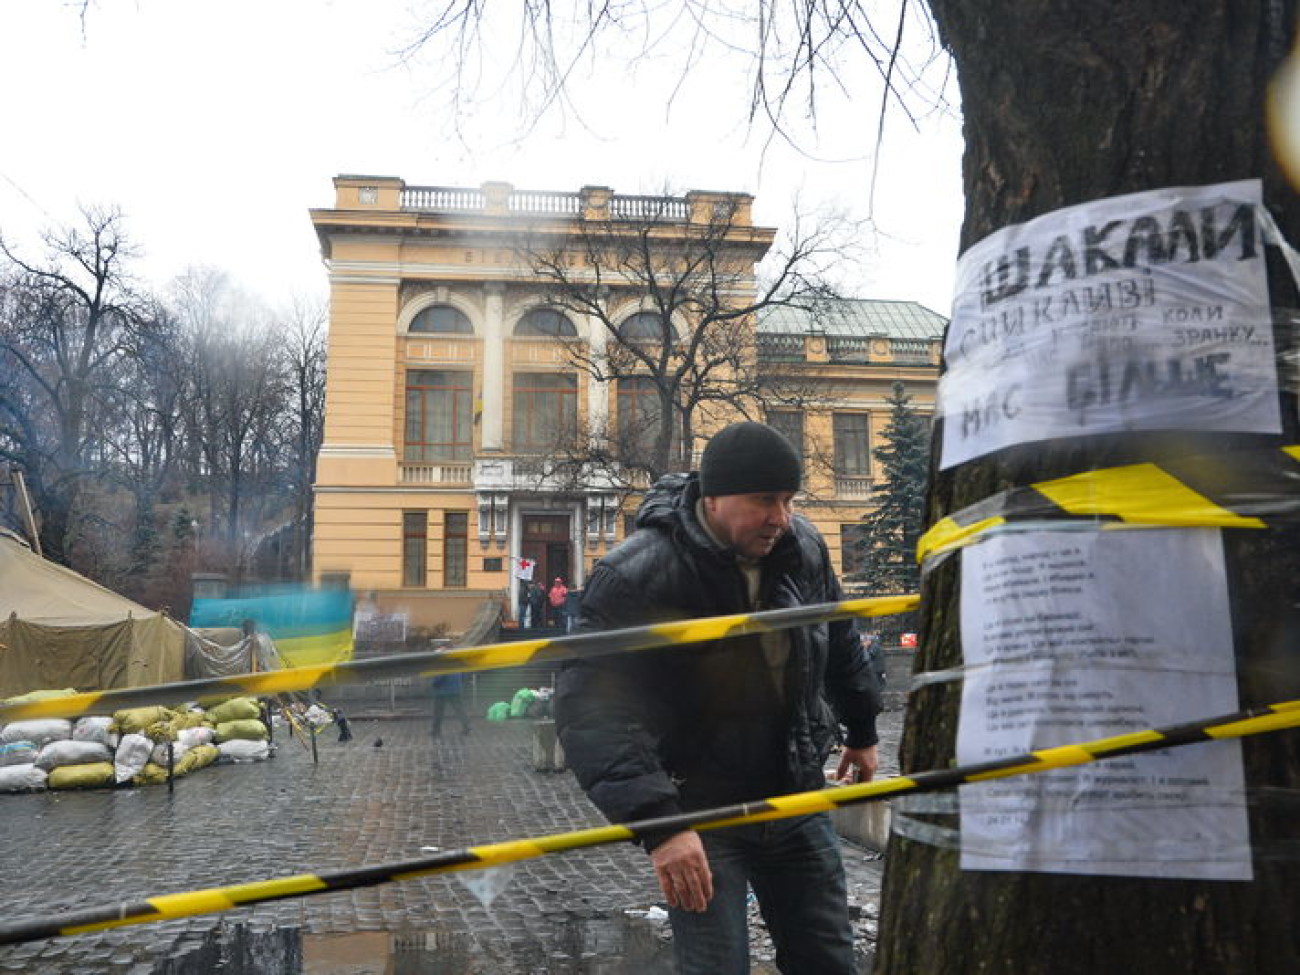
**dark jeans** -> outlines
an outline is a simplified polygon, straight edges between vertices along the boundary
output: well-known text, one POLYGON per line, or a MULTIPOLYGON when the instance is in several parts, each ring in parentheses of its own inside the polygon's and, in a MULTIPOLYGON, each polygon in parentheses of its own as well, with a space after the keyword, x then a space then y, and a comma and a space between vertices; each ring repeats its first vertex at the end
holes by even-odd
POLYGON ((435 695, 433 699, 432 727, 431 732, 433 736, 439 736, 446 709, 450 706, 459 720, 464 733, 468 734, 470 730, 470 723, 462 696, 458 695, 435 695))
POLYGON ((776 962, 780 971, 792 975, 851 975, 855 971, 852 930, 848 916, 846 882, 838 837, 827 813, 701 832, 713 876, 714 896, 704 914, 670 909, 676 970, 684 975, 746 975, 750 971, 747 923, 747 886, 752 887, 776 949, 776 962))

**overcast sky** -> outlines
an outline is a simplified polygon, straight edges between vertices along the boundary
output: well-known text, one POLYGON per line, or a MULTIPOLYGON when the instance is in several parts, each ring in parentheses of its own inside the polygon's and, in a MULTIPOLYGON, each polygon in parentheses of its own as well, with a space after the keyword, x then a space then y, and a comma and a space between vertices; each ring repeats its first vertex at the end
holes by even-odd
MULTIPOLYGON (((396 57, 418 26, 407 0, 94 0, 83 23, 80 5, 56 0, 6 0, 0 7, 0 82, 5 93, 4 148, 0 153, 0 231, 29 255, 39 254, 36 233, 52 223, 76 223, 79 205, 117 205, 144 256, 139 269, 157 287, 191 264, 215 266, 272 303, 325 291, 325 278, 307 209, 333 206, 332 177, 341 173, 400 176, 410 185, 473 186, 499 179, 524 189, 573 191, 586 184, 608 185, 621 194, 715 188, 755 193, 757 223, 788 226, 796 195, 804 208, 831 205, 866 218, 879 97, 866 82, 852 84, 853 99, 827 93, 818 107, 816 132, 802 125, 802 155, 744 124, 748 83, 742 63, 713 63, 678 85, 680 60, 669 45, 630 67, 613 37, 594 65, 582 64, 572 77, 578 105, 532 125, 518 92, 491 71, 514 60, 504 30, 498 54, 452 107, 445 60, 396 57)), ((872 255, 852 285, 862 297, 914 300, 948 314, 961 213, 959 121, 953 111, 924 116, 917 131, 894 111, 886 135, 872 214, 879 235, 862 237, 872 255)))

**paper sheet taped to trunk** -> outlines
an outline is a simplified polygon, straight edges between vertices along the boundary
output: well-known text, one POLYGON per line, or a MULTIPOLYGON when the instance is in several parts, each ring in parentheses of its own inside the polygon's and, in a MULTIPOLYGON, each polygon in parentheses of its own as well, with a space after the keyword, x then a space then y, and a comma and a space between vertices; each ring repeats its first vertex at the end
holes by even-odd
MULTIPOLYGON (((1042 531, 994 534, 962 552, 961 631, 966 668, 956 758, 966 764, 1230 712, 1238 707, 1225 567, 1219 532, 1211 529, 1042 531)), ((962 868, 975 869, 1235 880, 1251 879, 1251 867, 1240 742, 1222 741, 1181 747, 1060 770, 960 787, 962 868)))
POLYGON ((941 465, 945 469, 1002 448, 1026 442, 1120 431, 1183 430, 1280 433, 1277 372, 1265 262, 1260 182, 1249 180, 1203 187, 1169 188, 1089 202, 998 231, 971 247, 958 262, 953 314, 945 345, 946 371, 939 386, 939 409, 944 420, 941 465))

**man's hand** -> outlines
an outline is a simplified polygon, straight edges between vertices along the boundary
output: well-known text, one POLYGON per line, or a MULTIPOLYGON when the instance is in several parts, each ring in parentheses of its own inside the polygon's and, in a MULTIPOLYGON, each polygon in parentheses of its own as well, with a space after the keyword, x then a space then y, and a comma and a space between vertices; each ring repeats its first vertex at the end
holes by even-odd
POLYGON ((674 835, 651 852, 651 860, 666 900, 670 906, 689 911, 703 912, 713 895, 712 877, 702 842, 697 832, 688 830, 674 835))
POLYGON ((836 774, 837 781, 844 783, 871 781, 878 767, 878 751, 876 745, 863 748, 845 748, 841 755, 836 774))

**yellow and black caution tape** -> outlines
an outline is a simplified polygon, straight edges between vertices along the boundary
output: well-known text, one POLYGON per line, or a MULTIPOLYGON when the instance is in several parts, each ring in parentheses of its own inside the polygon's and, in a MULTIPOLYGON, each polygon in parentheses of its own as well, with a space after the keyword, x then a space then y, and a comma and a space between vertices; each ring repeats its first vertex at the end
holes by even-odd
POLYGON ((291 668, 233 676, 83 693, 20 703, 0 704, 0 722, 49 717, 74 717, 86 714, 109 714, 119 710, 157 704, 167 705, 216 695, 273 695, 324 687, 408 677, 484 670, 688 644, 759 633, 855 617, 876 617, 911 611, 920 603, 917 595, 866 598, 751 613, 720 616, 546 639, 494 644, 456 650, 413 653, 363 660, 291 668))
POLYGON ((989 529, 1010 523, 1043 520, 1098 520, 1120 526, 1264 528, 1300 520, 1300 444, 1275 449, 1192 456, 1170 460, 1106 468, 1010 489, 985 499, 937 522, 919 539, 917 556, 919 561, 965 545, 989 529))
POLYGON ((1291 700, 1188 723, 1034 751, 987 762, 790 795, 620 825, 611 825, 442 852, 423 858, 319 874, 304 874, 225 887, 165 895, 40 919, 0 924, 0 946, 217 912, 263 902, 379 885, 443 873, 496 867, 549 854, 693 829, 705 830, 824 812, 843 806, 1080 765, 1099 760, 1189 744, 1244 737, 1300 726, 1300 700, 1291 700))

